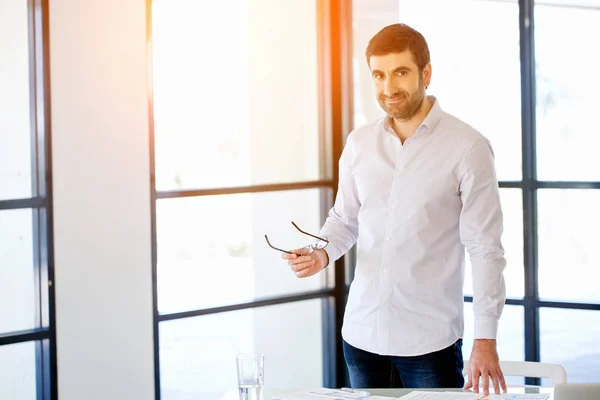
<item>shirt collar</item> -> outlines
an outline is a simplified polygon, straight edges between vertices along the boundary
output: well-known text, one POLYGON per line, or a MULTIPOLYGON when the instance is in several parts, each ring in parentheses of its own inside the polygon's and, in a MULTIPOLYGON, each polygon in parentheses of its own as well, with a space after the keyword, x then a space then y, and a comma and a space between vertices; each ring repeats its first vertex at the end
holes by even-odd
POLYGON ((434 103, 433 104, 431 109, 421 124, 421 126, 425 126, 428 130, 432 130, 441 118, 443 113, 439 102, 435 96, 427 96, 427 100, 434 103))

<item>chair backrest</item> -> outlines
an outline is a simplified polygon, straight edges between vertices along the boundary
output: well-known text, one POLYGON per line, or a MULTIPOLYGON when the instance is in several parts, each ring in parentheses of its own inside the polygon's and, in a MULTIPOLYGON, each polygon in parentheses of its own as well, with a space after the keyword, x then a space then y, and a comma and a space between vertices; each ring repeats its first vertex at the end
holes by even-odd
POLYGON ((574 384, 557 384, 554 390, 554 400, 596 400, 600 399, 600 383, 578 383, 574 384))
POLYGON ((563 384, 567 382, 567 373, 563 365, 537 362, 513 361, 501 361, 500 364, 502 370, 505 375, 512 376, 520 376, 534 378, 549 378, 552 386, 554 387, 558 384, 563 384))
MULTIPOLYGON (((559 384, 563 384, 567 383, 567 374, 565 368, 558 364, 553 364, 537 362, 515 361, 500 361, 500 365, 504 375, 507 376, 512 376, 536 378, 549 378, 552 386, 553 387, 559 384)), ((465 369, 468 364, 468 360, 465 360, 465 369)), ((467 370, 463 370, 463 374, 466 374, 467 370)))

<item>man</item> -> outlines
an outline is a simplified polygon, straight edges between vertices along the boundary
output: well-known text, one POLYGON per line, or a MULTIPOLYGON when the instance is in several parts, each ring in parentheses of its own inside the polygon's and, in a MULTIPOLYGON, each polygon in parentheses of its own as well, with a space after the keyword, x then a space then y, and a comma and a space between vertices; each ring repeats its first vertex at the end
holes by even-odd
POLYGON ((496 349, 497 327, 505 299, 503 272, 505 261, 501 243, 502 215, 492 149, 484 136, 460 120, 442 111, 439 100, 424 94, 431 81, 432 71, 427 43, 420 33, 404 24, 396 24, 384 28, 371 39, 366 50, 366 57, 371 71, 378 102, 387 116, 369 125, 358 128, 349 135, 339 163, 339 188, 335 203, 320 233, 331 241, 325 250, 283 255, 299 278, 315 274, 347 252, 358 240, 356 273, 351 286, 342 329, 344 354, 353 387, 463 387, 479 393, 479 379, 483 381, 483 392, 488 395, 490 378, 497 394, 506 388, 496 349), (464 252, 465 245, 470 255, 473 271, 475 341, 468 368, 468 382, 464 385, 462 356, 464 252))

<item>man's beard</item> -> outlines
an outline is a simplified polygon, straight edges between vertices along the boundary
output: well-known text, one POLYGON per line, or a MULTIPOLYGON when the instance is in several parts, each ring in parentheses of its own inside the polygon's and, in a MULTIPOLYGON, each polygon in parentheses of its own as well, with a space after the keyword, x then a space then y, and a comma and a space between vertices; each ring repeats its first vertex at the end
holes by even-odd
POLYGON ((378 101, 383 110, 392 118, 400 120, 408 120, 418 113, 425 97, 425 87, 422 77, 419 81, 418 89, 411 95, 404 91, 400 91, 389 97, 382 93, 379 97, 378 101), (405 99, 403 103, 396 105, 391 105, 386 102, 387 99, 395 99, 397 98, 405 99))

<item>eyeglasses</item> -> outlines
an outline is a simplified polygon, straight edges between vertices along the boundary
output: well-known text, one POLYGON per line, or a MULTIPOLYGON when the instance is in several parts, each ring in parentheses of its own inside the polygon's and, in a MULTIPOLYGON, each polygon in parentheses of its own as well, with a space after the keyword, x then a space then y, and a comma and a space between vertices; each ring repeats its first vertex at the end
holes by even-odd
MULTIPOLYGON (((319 240, 319 242, 315 245, 309 245, 302 248, 304 249, 308 249, 308 254, 312 254, 316 250, 324 249, 328 245, 329 241, 327 238, 322 238, 309 233, 302 230, 292 221, 292 225, 300 232, 304 234, 319 240)), ((264 236, 269 246, 274 249, 288 254, 297 254, 290 251, 284 250, 280 248, 276 247, 271 244, 267 235, 264 236)))

